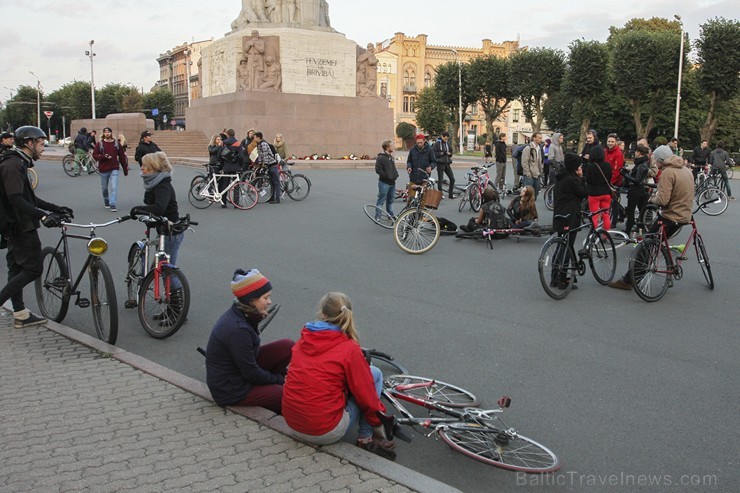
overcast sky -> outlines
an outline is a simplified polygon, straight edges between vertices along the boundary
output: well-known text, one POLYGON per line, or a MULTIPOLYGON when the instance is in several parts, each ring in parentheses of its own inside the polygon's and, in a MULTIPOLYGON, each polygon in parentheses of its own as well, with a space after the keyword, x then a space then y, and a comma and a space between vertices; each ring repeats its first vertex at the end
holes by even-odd
MULTIPOLYGON (((96 88, 110 82, 129 83, 148 91, 159 78, 158 55, 183 42, 223 37, 241 9, 241 0, 221 0, 217 2, 196 0, 0 0, 0 101, 5 101, 18 85, 36 85, 36 80, 28 71, 32 71, 40 78, 44 92, 50 92, 73 80, 90 80, 90 63, 85 54, 90 40, 94 39, 96 88)), ((402 2, 397 0, 375 0, 369 3, 350 0, 329 0, 331 26, 362 46, 389 38, 398 31, 407 35, 428 34, 428 44, 478 48, 485 37, 495 42, 520 39, 522 45, 552 47, 564 50, 574 38, 606 40, 609 26, 621 26, 632 17, 671 17, 680 13, 692 41, 698 37, 700 24, 713 17, 740 18, 740 2, 727 0, 624 0, 611 4, 611 11, 598 11, 598 2, 577 0, 558 2, 543 2, 529 11, 523 10, 523 4, 487 0, 402 2), (464 9, 455 11, 449 5, 460 5, 464 9)))

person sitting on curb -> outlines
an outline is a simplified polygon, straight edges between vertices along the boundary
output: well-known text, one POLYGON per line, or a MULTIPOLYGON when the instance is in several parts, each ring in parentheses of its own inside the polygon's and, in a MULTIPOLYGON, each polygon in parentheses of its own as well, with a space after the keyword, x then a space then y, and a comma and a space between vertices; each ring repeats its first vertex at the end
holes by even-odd
POLYGON ((218 320, 212 330, 206 350, 206 382, 215 402, 220 406, 261 406, 281 415, 284 377, 290 360, 294 341, 287 339, 281 339, 261 346, 258 323, 267 316, 271 300, 272 285, 269 280, 256 269, 238 269, 234 273, 231 283, 231 289, 235 299, 232 305, 218 320))

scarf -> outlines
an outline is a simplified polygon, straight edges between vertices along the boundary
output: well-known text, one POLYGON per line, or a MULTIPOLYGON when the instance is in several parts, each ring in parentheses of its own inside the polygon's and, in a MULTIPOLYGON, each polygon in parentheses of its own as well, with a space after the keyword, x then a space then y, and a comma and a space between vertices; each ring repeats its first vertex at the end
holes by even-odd
POLYGON ((150 191, 159 184, 166 178, 171 178, 171 172, 161 172, 157 173, 146 174, 140 173, 144 183, 144 187, 146 191, 150 191))

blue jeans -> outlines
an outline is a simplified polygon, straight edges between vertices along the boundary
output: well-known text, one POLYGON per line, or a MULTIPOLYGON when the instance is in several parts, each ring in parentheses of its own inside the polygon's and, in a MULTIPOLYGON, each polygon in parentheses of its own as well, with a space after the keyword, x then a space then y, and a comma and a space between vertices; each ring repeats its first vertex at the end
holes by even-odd
POLYGON ((385 209, 391 216, 395 215, 392 209, 392 204, 395 199, 395 185, 390 185, 379 180, 378 185, 378 192, 377 196, 376 207, 381 208, 384 201, 385 201, 385 209))
POLYGON ((104 203, 107 206, 115 207, 116 205, 119 170, 118 169, 108 172, 100 172, 102 192, 104 203))
POLYGON ((269 173, 272 184, 273 190, 273 198, 274 202, 279 203, 282 192, 280 182, 279 172, 280 166, 276 164, 269 166, 269 173))
POLYGON ((534 189, 534 196, 535 200, 537 199, 540 189, 540 182, 539 177, 537 178, 533 178, 528 176, 524 176, 524 182, 523 182, 525 186, 532 186, 534 189))
MULTIPOLYGON (((165 252, 170 255, 170 263, 176 267, 179 250, 184 238, 184 233, 180 233, 165 238, 165 252)), ((183 287, 177 277, 172 277, 171 285, 173 289, 179 289, 183 287)))
MULTIPOLYGON (((353 429, 354 425, 359 421, 358 438, 370 438, 373 434, 372 426, 365 420, 364 413, 359 408, 354 398, 350 395, 346 405, 350 415, 349 430, 353 429)), ((370 366, 371 373, 373 378, 377 395, 380 396, 382 383, 382 373, 380 369, 374 366, 370 366)))

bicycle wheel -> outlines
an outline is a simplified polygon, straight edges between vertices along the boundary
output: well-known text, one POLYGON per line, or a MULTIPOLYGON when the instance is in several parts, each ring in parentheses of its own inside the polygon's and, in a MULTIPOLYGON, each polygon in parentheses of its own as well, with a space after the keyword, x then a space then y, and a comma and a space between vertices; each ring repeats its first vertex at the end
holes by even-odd
POLYGON ((75 174, 74 168, 75 156, 70 154, 63 157, 62 163, 64 171, 68 176, 75 177, 80 175, 75 174))
POLYGON ((138 315, 143 328, 151 336, 158 339, 166 338, 176 333, 184 323, 189 309, 190 299, 189 285, 185 276, 179 268, 162 265, 159 276, 156 269, 149 272, 142 282, 138 304, 138 315), (179 290, 173 287, 176 278, 182 286, 179 290))
POLYGON ((213 202, 210 197, 207 196, 210 192, 209 180, 204 176, 197 176, 191 181, 191 185, 188 194, 188 200, 196 209, 204 209, 210 207, 213 202))
POLYGON ((368 218, 378 225, 386 229, 392 229, 394 221, 392 216, 383 209, 371 204, 364 205, 364 211, 368 218))
POLYGON ((35 280, 35 289, 37 302, 39 309, 44 317, 57 322, 61 322, 65 317, 68 310, 70 297, 68 274, 66 265, 64 261, 62 253, 56 252, 50 247, 45 247, 41 253, 41 257, 43 268, 43 275, 35 280))
POLYGON ((90 156, 89 156, 87 160, 86 165, 88 168, 88 174, 97 173, 99 173, 98 162, 90 156))
POLYGON ((126 277, 127 291, 127 299, 125 303, 125 308, 133 308, 137 305, 138 293, 144 273, 143 256, 144 258, 144 249, 139 246, 138 242, 134 242, 131 246, 127 257, 128 261, 128 268, 126 277))
POLYGON ((262 333, 270 323, 277 314, 281 306, 278 302, 269 306, 267 310, 267 316, 260 321, 257 327, 257 332, 262 333))
POLYGON ((394 393, 406 395, 454 408, 477 407, 480 402, 476 396, 463 388, 433 379, 403 374, 399 375, 391 375, 384 379, 385 384, 387 389, 392 389, 394 393))
POLYGON ((697 199, 697 204, 702 204, 708 201, 714 201, 699 210, 710 216, 717 216, 725 212, 728 206, 728 198, 726 193, 718 187, 710 187, 703 190, 697 199))
POLYGON ((470 205, 471 209, 475 212, 479 212, 480 210, 482 198, 481 197, 481 191, 477 186, 473 186, 470 190, 470 205))
POLYGON ((459 204, 458 209, 459 212, 462 212, 468 202, 469 198, 469 189, 471 185, 468 185, 468 186, 462 193, 459 204))
POLYGON ((292 199, 296 201, 301 201, 307 197, 310 191, 311 184, 308 178, 301 174, 297 174, 290 176, 288 181, 289 185, 286 189, 287 195, 292 199))
POLYGON ((394 238, 398 246, 407 253, 414 254, 421 254, 427 252, 435 246, 440 236, 441 229, 437 218, 426 210, 409 209, 399 215, 394 225, 394 238))
POLYGON ((705 279, 710 289, 714 289, 714 282, 708 257, 704 242, 702 237, 697 233, 695 240, 695 244, 698 261, 705 279))
POLYGON ((33 168, 28 168, 27 171, 28 178, 30 183, 33 190, 35 190, 38 184, 38 176, 36 172, 33 168))
POLYGON ((546 187, 544 194, 544 201, 545 205, 548 210, 553 211, 554 209, 554 185, 546 187))
POLYGON ((549 296, 554 299, 564 299, 572 288, 573 280, 576 274, 574 263, 576 259, 571 259, 566 238, 556 236, 547 240, 543 246, 538 261, 538 271, 542 287, 549 296), (569 275, 573 277, 569 283, 567 279, 569 275))
POLYGON ((91 263, 89 273, 90 277, 91 299, 91 304, 93 319, 97 334, 99 339, 110 344, 115 344, 118 333, 118 316, 117 303, 113 279, 110 271, 106 263, 101 258, 97 258, 91 263))
POLYGON ((439 430, 439 436, 452 448, 471 458, 493 466, 509 470, 530 473, 547 473, 557 471, 561 466, 559 459, 546 447, 527 437, 503 430, 491 429, 475 423, 466 423, 460 422, 447 425, 439 430))
POLYGON ((273 194, 273 189, 272 184, 269 177, 265 176, 259 176, 251 181, 250 184, 254 186, 258 193, 258 203, 264 203, 271 199, 273 194))
POLYGON ((254 186, 247 182, 240 181, 229 190, 228 195, 228 200, 237 208, 243 210, 248 210, 254 207, 257 203, 258 197, 258 193, 254 186))
POLYGON ((363 348, 363 352, 370 361, 370 364, 380 369, 385 381, 386 380, 392 377, 403 376, 401 383, 407 383, 408 381, 405 376, 408 372, 403 366, 396 362, 392 356, 386 354, 373 349, 367 349, 363 348))
POLYGON ((589 265, 594 277, 599 284, 606 285, 612 280, 616 271, 616 265, 617 261, 614 243, 609 233, 603 230, 597 230, 590 235, 588 239, 587 250, 589 254, 589 265))
POLYGON ((631 281, 633 288, 640 298, 649 302, 653 302, 662 298, 666 292, 671 282, 672 272, 670 257, 666 247, 657 239, 647 239, 638 244, 630 257, 629 270, 631 281))
POLYGON ((729 166, 726 168, 726 172, 728 179, 732 179, 734 174, 734 166, 729 166))
POLYGON ((640 221, 643 225, 645 231, 651 231, 655 224, 658 218, 659 207, 654 204, 647 204, 644 208, 642 215, 641 221, 640 221))

